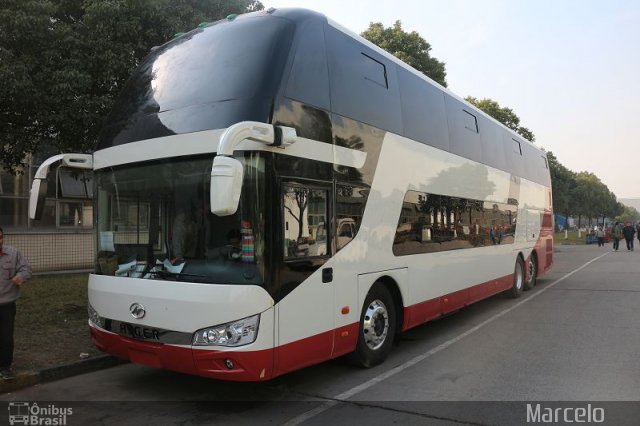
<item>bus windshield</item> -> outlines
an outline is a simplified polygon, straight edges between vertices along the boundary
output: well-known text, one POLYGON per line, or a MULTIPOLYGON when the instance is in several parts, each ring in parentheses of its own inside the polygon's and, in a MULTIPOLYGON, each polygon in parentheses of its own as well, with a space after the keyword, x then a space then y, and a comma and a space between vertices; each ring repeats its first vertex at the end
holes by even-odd
POLYGON ((108 117, 98 143, 97 150, 137 140, 225 127, 243 120, 265 121, 271 110, 271 103, 279 85, 293 32, 293 26, 288 20, 267 16, 254 16, 220 21, 204 28, 197 29, 158 48, 147 57, 127 82, 108 117))
POLYGON ((211 214, 209 204, 209 189, 213 156, 183 159, 174 159, 97 171, 95 177, 97 189, 96 209, 97 253, 96 272, 101 275, 219 284, 263 284, 264 270, 263 251, 264 234, 262 213, 264 209, 264 159, 256 152, 237 154, 244 167, 244 181, 238 210, 234 215, 222 217, 211 214))

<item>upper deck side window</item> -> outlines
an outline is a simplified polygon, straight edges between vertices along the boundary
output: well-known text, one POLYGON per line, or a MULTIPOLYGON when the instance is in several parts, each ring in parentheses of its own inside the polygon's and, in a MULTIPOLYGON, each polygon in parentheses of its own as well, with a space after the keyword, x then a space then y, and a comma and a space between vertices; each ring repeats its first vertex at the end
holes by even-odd
POLYGON ((475 115, 465 110, 462 110, 463 112, 464 127, 469 130, 476 133, 479 133, 477 119, 475 115))
POLYGON ((330 92, 328 68, 325 43, 325 37, 323 23, 319 21, 314 21, 305 24, 299 31, 295 45, 295 56, 287 84, 285 95, 290 98, 326 110, 330 110, 330 92))
POLYGON ((514 154, 515 153, 519 155, 522 155, 522 152, 521 143, 515 139, 512 138, 514 154))
POLYGON ((402 102, 402 116, 404 127, 404 136, 444 150, 449 151, 449 131, 447 125, 447 115, 445 105, 445 96, 442 90, 427 82, 421 77, 402 67, 397 67, 399 85, 402 102))
POLYGON ((394 63, 379 53, 359 41, 331 26, 325 26, 325 32, 331 96, 331 109, 333 113, 371 125, 377 128, 399 134, 403 132, 402 110, 401 106, 396 67, 394 63))
POLYGON ((387 71, 385 65, 382 63, 364 53, 361 53, 361 58, 362 70, 365 79, 377 84, 386 89, 388 89, 387 71))

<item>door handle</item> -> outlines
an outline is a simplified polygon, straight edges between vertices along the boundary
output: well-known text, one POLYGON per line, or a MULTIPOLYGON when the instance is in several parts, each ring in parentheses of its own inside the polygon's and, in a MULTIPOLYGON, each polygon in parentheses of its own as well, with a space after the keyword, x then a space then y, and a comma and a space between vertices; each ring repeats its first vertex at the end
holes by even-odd
POLYGON ((324 283, 328 283, 333 281, 333 269, 331 268, 324 268, 322 271, 322 282, 324 283))

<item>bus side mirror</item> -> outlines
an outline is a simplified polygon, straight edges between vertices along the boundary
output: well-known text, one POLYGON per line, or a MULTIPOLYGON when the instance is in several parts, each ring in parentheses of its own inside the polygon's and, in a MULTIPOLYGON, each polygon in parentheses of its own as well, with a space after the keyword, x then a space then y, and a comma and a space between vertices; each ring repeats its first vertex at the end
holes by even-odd
POLYGON ((89 154, 58 154, 46 159, 38 168, 35 174, 30 193, 29 202, 29 218, 38 220, 41 219, 44 208, 45 199, 47 191, 47 178, 50 166, 60 160, 63 166, 78 169, 84 169, 91 170, 93 167, 93 157, 89 154))
POLYGON ((243 166, 240 161, 232 157, 218 155, 214 159, 211 173, 210 198, 211 212, 219 216, 226 216, 233 215, 237 210, 241 193, 243 178, 243 166))

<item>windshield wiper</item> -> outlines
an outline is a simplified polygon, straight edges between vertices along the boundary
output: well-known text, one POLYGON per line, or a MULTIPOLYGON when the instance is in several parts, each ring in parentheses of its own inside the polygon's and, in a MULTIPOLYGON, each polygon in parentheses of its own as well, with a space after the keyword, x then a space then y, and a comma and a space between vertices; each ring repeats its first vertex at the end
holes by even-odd
POLYGON ((148 273, 153 276, 157 276, 161 278, 174 278, 178 281, 178 278, 186 277, 190 277, 207 278, 205 277, 207 276, 203 275, 184 273, 172 272, 164 270, 159 270, 155 271, 152 271, 148 273))

